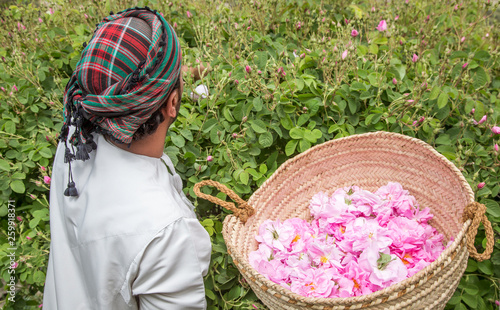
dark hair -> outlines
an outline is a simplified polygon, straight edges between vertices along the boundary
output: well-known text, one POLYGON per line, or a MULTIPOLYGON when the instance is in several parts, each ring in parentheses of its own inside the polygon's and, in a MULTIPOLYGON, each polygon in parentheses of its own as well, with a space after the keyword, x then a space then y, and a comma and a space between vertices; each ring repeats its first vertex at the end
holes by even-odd
MULTIPOLYGON (((132 138, 133 142, 141 139, 148 135, 153 134, 157 129, 160 123, 162 123, 165 119, 161 111, 166 105, 169 96, 167 96, 165 100, 155 112, 151 116, 147 121, 140 126, 134 134, 132 138)), ((172 92, 180 90, 181 81, 180 83, 181 76, 173 86, 172 92)))

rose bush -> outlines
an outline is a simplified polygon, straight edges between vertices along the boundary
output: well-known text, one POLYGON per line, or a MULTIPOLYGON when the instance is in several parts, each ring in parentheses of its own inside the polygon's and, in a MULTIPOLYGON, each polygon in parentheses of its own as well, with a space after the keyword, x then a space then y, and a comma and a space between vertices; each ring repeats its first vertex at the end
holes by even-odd
MULTIPOLYGON (((36 309, 41 304, 50 240, 48 197, 52 162, 62 121, 62 95, 67 81, 79 58, 83 43, 89 40, 96 23, 109 13, 131 6, 149 6, 162 12, 175 28, 182 42, 184 63, 194 65, 199 62, 210 65, 211 72, 197 84, 188 76, 180 116, 167 137, 165 152, 171 157, 184 181, 185 191, 196 203, 200 219, 212 238, 213 248, 211 267, 205 282, 209 309, 264 309, 232 263, 221 234, 222 222, 226 212, 204 201, 196 200, 192 188, 199 180, 212 179, 226 184, 246 199, 287 159, 325 141, 354 134, 380 130, 396 132, 418 138, 432 145, 460 169, 476 193, 476 200, 485 204, 497 238, 492 258, 480 263, 470 260, 463 278, 447 309, 493 309, 499 297, 500 259, 500 196, 499 126, 500 122, 499 30, 495 16, 499 2, 489 0, 433 2, 411 0, 385 1, 326 2, 317 0, 187 1, 174 0, 108 1, 85 0, 77 1, 49 0, 32 3, 21 1, 0 10, 0 33, 4 43, 0 47, 0 219, 0 261, 5 289, 9 280, 8 200, 15 208, 16 302, 6 301, 5 309, 36 309), (209 96, 193 102, 188 96, 200 84, 207 85, 209 96)), ((475 240, 479 249, 486 243, 482 227, 475 240)))

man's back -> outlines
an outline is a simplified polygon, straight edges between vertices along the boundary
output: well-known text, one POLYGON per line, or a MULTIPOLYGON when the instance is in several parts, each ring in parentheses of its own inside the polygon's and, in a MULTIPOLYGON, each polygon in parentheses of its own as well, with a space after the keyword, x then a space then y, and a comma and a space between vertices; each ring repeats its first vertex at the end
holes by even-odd
POLYGON ((51 192, 51 234, 52 242, 44 298, 44 309, 154 309, 205 309, 203 277, 206 273, 210 258, 210 243, 209 236, 197 220, 190 203, 182 192, 182 183, 166 154, 159 158, 135 154, 119 148, 105 140, 102 136, 96 134, 94 140, 98 146, 86 162, 73 162, 72 171, 79 188, 79 197, 68 197, 61 195, 67 181, 68 165, 64 163, 64 145, 59 145, 54 164, 51 192))

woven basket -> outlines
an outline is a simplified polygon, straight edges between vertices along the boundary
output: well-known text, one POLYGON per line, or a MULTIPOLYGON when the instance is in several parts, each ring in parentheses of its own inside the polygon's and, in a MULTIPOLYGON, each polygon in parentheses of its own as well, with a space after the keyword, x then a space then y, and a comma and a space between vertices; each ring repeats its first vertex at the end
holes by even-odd
POLYGON ((235 264, 260 300, 271 309, 442 309, 454 292, 466 267, 469 254, 479 260, 488 259, 493 247, 493 234, 489 223, 484 213, 486 209, 483 205, 474 202, 474 194, 466 180, 454 165, 423 141, 399 134, 384 132, 374 132, 333 140, 316 146, 284 163, 251 197, 247 203, 216 182, 204 181, 194 186, 196 194, 236 212, 232 215, 226 216, 223 227, 223 236, 235 264), (331 194, 338 188, 355 185, 367 190, 373 191, 390 182, 398 182, 414 196, 422 208, 429 207, 435 216, 429 223, 445 236, 445 240, 454 240, 452 244, 431 264, 410 278, 382 290, 363 296, 347 298, 313 298, 300 296, 272 282, 259 273, 249 264, 248 254, 258 248, 255 236, 261 223, 266 220, 284 220, 295 217, 310 220, 309 203, 312 196, 321 191, 331 194), (203 185, 213 185, 232 196, 240 205, 239 209, 232 204, 199 192, 203 185), (478 225, 482 221, 487 231, 488 245, 484 254, 478 254, 473 244, 478 225))

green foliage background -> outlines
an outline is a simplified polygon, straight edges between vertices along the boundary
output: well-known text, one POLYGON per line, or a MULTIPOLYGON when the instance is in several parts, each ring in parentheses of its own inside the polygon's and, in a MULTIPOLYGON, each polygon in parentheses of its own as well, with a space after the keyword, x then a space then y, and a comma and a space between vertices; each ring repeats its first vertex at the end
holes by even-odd
MULTIPOLYGON (((396 132, 419 138, 432 145, 460 169, 476 193, 476 200, 485 204, 497 238, 492 258, 480 264, 470 259, 466 272, 446 309, 494 309, 494 301, 499 299, 500 257, 499 152, 494 149, 500 138, 490 128, 500 124, 499 29, 492 16, 498 6, 485 1, 367 1, 274 0, 262 1, 146 1, 51 0, 38 3, 21 1, 0 10, 0 35, 4 43, 0 47, 0 227, 0 262, 4 288, 9 275, 7 201, 12 198, 16 205, 17 286, 16 303, 6 302, 4 309, 36 309, 41 302, 50 242, 48 186, 43 176, 49 176, 62 120, 62 99, 64 88, 77 61, 84 42, 89 40, 96 24, 112 10, 116 12, 130 6, 149 6, 160 11, 175 26, 183 46, 185 64, 209 63, 212 69, 202 82, 210 88, 210 97, 192 102, 187 96, 197 85, 188 77, 179 118, 167 137, 166 152, 172 159, 184 181, 186 193, 194 200, 193 185, 202 179, 212 179, 226 184, 246 199, 286 160, 314 145, 336 138, 377 130, 396 132), (375 29, 382 18, 387 21, 388 29, 382 33, 375 29), (352 29, 358 30, 360 34, 352 38, 352 29), (486 115, 487 121, 477 124, 486 115), (413 53, 419 58, 412 62, 413 53)), ((197 211, 213 242, 211 269, 205 281, 209 309, 264 309, 232 263, 221 235, 222 221, 227 212, 198 199, 197 211)), ((482 227, 475 239, 480 251, 485 243, 482 227)))

